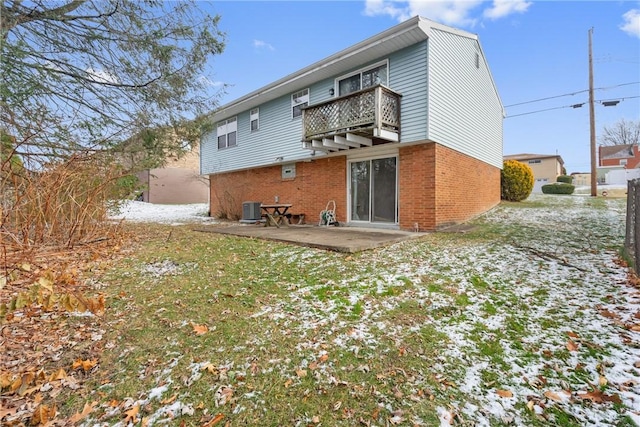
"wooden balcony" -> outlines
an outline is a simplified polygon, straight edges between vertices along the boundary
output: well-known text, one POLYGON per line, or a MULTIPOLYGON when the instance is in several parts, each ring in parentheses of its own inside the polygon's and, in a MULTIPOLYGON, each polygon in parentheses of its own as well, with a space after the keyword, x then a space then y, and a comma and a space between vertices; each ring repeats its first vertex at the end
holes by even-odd
POLYGON ((379 85, 321 103, 309 106, 303 109, 303 136, 302 140, 303 148, 328 152, 373 145, 377 143, 390 142, 400 142, 400 103, 401 95, 384 86, 379 85))

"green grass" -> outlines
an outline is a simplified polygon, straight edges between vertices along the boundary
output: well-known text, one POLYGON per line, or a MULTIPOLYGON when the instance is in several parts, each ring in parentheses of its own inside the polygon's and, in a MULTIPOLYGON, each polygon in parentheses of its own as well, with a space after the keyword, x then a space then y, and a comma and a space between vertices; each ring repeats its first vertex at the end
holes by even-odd
MULTIPOLYGON (((109 402, 123 405, 128 399, 144 401, 140 416, 166 418, 162 411, 172 396, 192 409, 170 421, 170 425, 200 426, 219 412, 230 425, 390 425, 397 421, 401 425, 439 425, 438 410, 450 409, 471 425, 474 420, 462 410, 467 403, 481 407, 496 389, 527 389, 520 367, 535 366, 548 382, 544 388, 527 391, 540 396, 547 389, 561 390, 562 380, 579 391, 595 374, 587 368, 574 370, 576 359, 586 367, 606 359, 610 349, 582 344, 576 353, 565 349, 568 326, 586 340, 598 338, 580 330, 581 321, 588 327, 588 308, 568 309, 570 302, 557 296, 567 288, 579 293, 587 274, 571 268, 564 278, 545 279, 559 268, 525 250, 526 268, 509 268, 511 260, 500 259, 515 242, 549 252, 557 248, 544 246, 558 235, 557 228, 497 221, 482 217, 474 222, 475 229, 466 234, 435 234, 394 246, 351 255, 339 254, 278 243, 191 231, 190 227, 146 226, 145 238, 123 259, 97 278, 106 285, 108 308, 101 322, 104 333, 99 371, 89 378, 91 392, 76 396, 66 392, 60 394, 59 409, 66 416, 82 410, 84 402, 97 401, 93 421, 113 410, 109 402), (149 267, 170 260, 177 269, 171 274, 149 274, 149 267), (216 392, 223 386, 233 390, 230 400, 216 406, 216 392), (146 400, 158 387, 168 388, 157 399, 146 400), (471 392, 460 390, 467 380, 478 386, 471 392), (196 325, 209 328, 201 336, 195 333, 196 325), (475 373, 471 368, 485 362, 486 366, 475 373), (196 363, 210 368, 197 371, 196 363)), ((526 393, 510 409, 529 425, 580 425, 580 421, 570 407, 547 402, 542 419, 533 415, 526 406, 526 393)), ((561 237, 576 246, 561 246, 567 252, 585 253, 585 240, 595 252, 609 246, 614 237, 582 239, 581 235, 602 223, 585 214, 581 228, 561 237)), ((560 209, 567 199, 503 204, 497 209, 527 217, 539 209, 560 209)), ((585 288, 583 294, 593 293, 594 304, 608 302, 603 298, 616 290, 599 287, 585 288)), ((589 200, 587 204, 600 212, 607 204, 589 200)), ((106 423, 122 421, 125 407, 106 423)), ((492 419, 492 425, 506 425, 503 419, 492 419)), ((624 407, 618 420, 624 424, 624 407)))

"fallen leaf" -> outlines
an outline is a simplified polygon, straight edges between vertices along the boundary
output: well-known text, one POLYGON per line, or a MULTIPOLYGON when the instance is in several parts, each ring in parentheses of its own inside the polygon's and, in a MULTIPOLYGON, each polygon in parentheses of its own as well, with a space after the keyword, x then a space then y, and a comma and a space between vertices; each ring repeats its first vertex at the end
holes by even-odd
POLYGON ((511 398, 513 397, 513 393, 511 391, 507 390, 502 390, 498 389, 497 391, 496 389, 496 395, 497 393, 500 397, 507 398, 511 398))
POLYGON ((56 409, 55 405, 51 407, 44 405, 39 405, 35 410, 31 418, 31 425, 46 425, 55 418, 56 414, 56 409))
POLYGON ((576 338, 580 337, 576 333, 572 331, 568 331, 567 334, 567 335, 572 338, 576 338))
POLYGON ((287 379, 284 384, 285 388, 287 388, 291 386, 293 382, 291 379, 287 379))
POLYGON ((215 399, 216 406, 222 406, 229 402, 233 395, 233 389, 229 386, 220 386, 214 395, 215 399))
POLYGON ((166 405, 171 403, 177 398, 177 394, 175 394, 170 397, 163 400, 161 400, 161 404, 166 405))
POLYGON ((533 400, 529 400, 527 403, 527 408, 528 408, 530 412, 531 410, 533 413, 534 409, 535 403, 533 400))
POLYGON ((551 391, 546 391, 544 394, 545 397, 552 400, 559 402, 561 402, 565 400, 561 395, 555 392, 551 391))
POLYGON ((125 416, 124 423, 125 425, 129 423, 130 422, 135 425, 137 422, 137 416, 139 412, 139 405, 135 405, 134 407, 129 410, 125 412, 126 418, 125 416))
POLYGON ((577 393, 577 397, 581 399, 585 399, 590 400, 595 403, 612 402, 620 404, 621 400, 618 394, 611 395, 607 395, 602 392, 598 390, 594 390, 589 392, 583 393, 577 393))
POLYGON ((208 328, 206 324, 199 325, 192 322, 191 325, 193 328, 194 333, 197 335, 202 335, 208 332, 208 328))
POLYGON ((605 309, 601 309, 600 312, 601 315, 605 317, 614 319, 618 318, 618 316, 617 314, 605 309))
POLYGON ((571 340, 569 340, 566 345, 566 348, 570 351, 577 351, 578 347, 578 344, 571 340))
POLYGON ((64 369, 61 368, 57 371, 53 373, 52 373, 50 377, 49 378, 49 382, 63 379, 67 377, 67 375, 64 369))
POLYGON ((602 387, 607 385, 608 381, 604 375, 600 375, 599 378, 599 385, 602 387))
POLYGON ((297 376, 300 378, 306 377, 307 375, 307 370, 301 369, 295 371, 297 376))
POLYGON ((80 367, 86 372, 90 370, 97 365, 97 359, 89 360, 84 360, 78 359, 73 363, 72 368, 73 370, 80 368, 80 367))
POLYGON ((202 427, 210 427, 218 423, 223 419, 224 419, 224 415, 221 413, 219 413, 210 420, 201 426, 202 427))
POLYGON ((317 416, 313 416, 311 422, 312 420, 312 423, 316 424, 320 423, 320 417, 316 415, 317 416))
POLYGON ((94 407, 99 403, 97 402, 92 402, 91 404, 87 403, 85 403, 84 407, 81 413, 77 413, 70 417, 69 421, 70 421, 74 424, 85 418, 92 412, 94 407))

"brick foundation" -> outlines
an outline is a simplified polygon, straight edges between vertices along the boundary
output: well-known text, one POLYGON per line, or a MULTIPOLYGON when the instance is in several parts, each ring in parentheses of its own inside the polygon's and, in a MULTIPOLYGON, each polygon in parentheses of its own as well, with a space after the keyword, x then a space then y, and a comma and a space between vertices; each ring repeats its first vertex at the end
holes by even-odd
MULTIPOLYGON (((434 142, 399 148, 399 225, 401 229, 413 230, 416 223, 421 231, 435 230, 449 225, 466 221, 492 208, 500 202, 500 169, 435 143, 434 142)), ((238 220, 242 214, 242 202, 247 201, 258 201, 264 203, 274 203, 276 195, 281 203, 292 203, 292 213, 305 213, 307 223, 317 223, 319 214, 330 200, 335 200, 338 222, 347 222, 347 162, 346 155, 296 163, 296 178, 281 179, 281 166, 262 167, 251 170, 210 175, 211 211, 213 216, 222 216, 238 220)))

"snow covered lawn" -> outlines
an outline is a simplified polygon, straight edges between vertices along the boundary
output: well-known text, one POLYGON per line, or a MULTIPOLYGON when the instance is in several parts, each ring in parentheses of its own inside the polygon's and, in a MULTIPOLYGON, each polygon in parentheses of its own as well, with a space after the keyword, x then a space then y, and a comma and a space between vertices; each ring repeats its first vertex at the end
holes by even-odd
POLYGON ((208 216, 209 207, 206 203, 180 205, 154 204, 138 201, 127 200, 122 202, 117 209, 112 212, 111 219, 131 221, 132 222, 146 222, 167 223, 176 225, 195 222, 216 222, 214 219, 208 216))
POLYGON ((127 295, 114 302, 115 314, 103 363, 105 370, 113 369, 113 383, 101 386, 104 402, 86 425, 105 423, 125 425, 121 420, 137 406, 148 422, 166 422, 179 416, 196 425, 229 421, 233 425, 441 425, 576 425, 632 425, 640 423, 640 292, 629 281, 627 269, 619 262, 618 253, 624 237, 625 199, 538 195, 520 204, 503 204, 475 221, 476 230, 465 234, 436 234, 376 250, 350 255, 248 239, 197 234, 185 228, 174 229, 170 242, 160 237, 103 279, 116 295, 127 295), (130 398, 115 409, 106 402, 124 394, 130 398))

